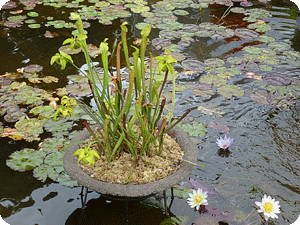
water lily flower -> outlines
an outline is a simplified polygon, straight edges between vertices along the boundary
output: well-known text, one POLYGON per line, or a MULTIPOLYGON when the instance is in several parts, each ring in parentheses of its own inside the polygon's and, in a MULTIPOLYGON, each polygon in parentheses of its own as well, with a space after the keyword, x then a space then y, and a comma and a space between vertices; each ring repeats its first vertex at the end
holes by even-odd
POLYGON ((280 213, 280 208, 279 210, 280 204, 279 206, 279 201, 276 201, 275 203, 275 199, 272 199, 272 197, 265 194, 263 198, 262 197, 262 202, 260 202, 256 201, 255 204, 261 209, 258 209, 258 212, 263 212, 265 220, 268 221, 269 217, 274 218, 278 218, 278 216, 276 214, 280 213))
POLYGON ((216 144, 221 148, 225 150, 226 149, 231 146, 232 142, 233 144, 234 139, 229 137, 227 139, 226 133, 224 139, 221 137, 218 139, 217 140, 216 144))
POLYGON ((201 204, 202 205, 208 205, 207 200, 207 192, 203 192, 203 190, 199 188, 196 192, 196 190, 193 190, 193 193, 189 194, 189 199, 188 197, 187 202, 191 207, 192 208, 196 207, 196 210, 199 210, 201 204))

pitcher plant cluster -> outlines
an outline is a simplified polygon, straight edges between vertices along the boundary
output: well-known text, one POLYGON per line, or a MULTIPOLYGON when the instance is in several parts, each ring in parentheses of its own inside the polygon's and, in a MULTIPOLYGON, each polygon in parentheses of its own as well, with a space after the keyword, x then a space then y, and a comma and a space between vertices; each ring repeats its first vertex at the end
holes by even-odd
MULTIPOLYGON (((106 38, 100 45, 102 64, 104 70, 103 79, 99 76, 89 55, 86 41, 87 37, 84 31, 82 21, 78 14, 72 12, 71 17, 77 20, 75 24, 79 34, 71 38, 66 39, 63 44, 70 44, 70 49, 81 48, 84 54, 88 70, 87 74, 75 65, 70 55, 61 51, 53 56, 51 60, 51 64, 56 63, 60 65, 63 70, 68 62, 70 63, 87 78, 97 108, 95 110, 91 107, 77 99, 75 100, 96 123, 99 129, 95 132, 86 122, 85 125, 95 141, 93 143, 99 155, 104 154, 110 162, 115 159, 123 152, 131 153, 137 163, 142 155, 149 155, 149 151, 150 147, 156 147, 157 150, 156 155, 161 154, 165 134, 182 120, 190 111, 185 112, 179 119, 174 119, 173 114, 175 98, 175 78, 173 65, 176 61, 166 49, 165 56, 159 56, 154 58, 158 62, 156 67, 152 69, 152 57, 150 53, 150 73, 149 84, 147 87, 145 78, 146 62, 145 58, 147 43, 147 38, 151 30, 151 26, 145 27, 141 32, 142 41, 139 48, 132 46, 135 50, 132 54, 133 58, 133 65, 129 59, 129 51, 127 41, 127 21, 121 25, 121 41, 114 47, 116 66, 116 78, 113 83, 109 81, 110 72, 109 71, 110 66, 108 42, 106 38), (168 75, 172 75, 172 107, 168 114, 164 114, 164 108, 166 103, 166 99, 163 95, 163 91, 166 85, 168 75), (127 86, 123 87, 121 75, 121 52, 123 52, 129 72, 129 78, 127 86), (164 73, 164 79, 159 80, 154 78, 154 73, 157 68, 159 73, 164 73)), ((97 157, 94 151, 90 154, 91 149, 89 144, 88 148, 78 150, 76 154, 80 155, 79 159, 94 165, 94 156, 97 157)), ((112 58, 114 54, 110 54, 112 58)))

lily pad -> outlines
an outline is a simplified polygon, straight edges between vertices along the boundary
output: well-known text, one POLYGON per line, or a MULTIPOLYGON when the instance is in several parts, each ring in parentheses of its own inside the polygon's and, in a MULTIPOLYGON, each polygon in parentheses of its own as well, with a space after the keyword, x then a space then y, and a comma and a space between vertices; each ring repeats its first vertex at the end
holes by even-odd
POLYGON ((268 47, 273 49, 279 52, 282 52, 290 49, 291 47, 288 43, 282 42, 272 42, 268 44, 268 47))
POLYGON ((62 185, 65 186, 70 187, 74 187, 78 186, 78 185, 77 181, 73 180, 69 175, 64 172, 62 172, 58 177, 57 181, 62 185))
POLYGON ((228 63, 235 65, 242 64, 244 62, 242 58, 238 57, 228 57, 227 60, 228 63))
POLYGON ((32 12, 28 12, 27 15, 31 17, 37 17, 40 15, 36 12, 30 11, 32 12))
POLYGON ((175 10, 172 12, 176 15, 182 15, 182 16, 190 14, 189 13, 189 12, 185 10, 175 10))
POLYGON ((161 50, 160 49, 171 45, 172 44, 170 40, 162 37, 160 38, 155 38, 152 40, 152 44, 157 50, 161 50))
POLYGON ((223 86, 218 88, 217 91, 220 94, 224 97, 227 98, 232 98, 234 96, 240 97, 244 95, 244 90, 241 88, 237 86, 229 84, 227 84, 223 86))
POLYGON ((206 59, 204 62, 204 64, 207 66, 205 67, 214 68, 221 67, 225 65, 225 63, 222 59, 214 58, 209 58, 211 59, 206 59))
POLYGON ((26 66, 24 69, 25 72, 30 73, 37 73, 41 71, 42 71, 43 68, 44 67, 36 64, 31 64, 33 65, 26 66))
POLYGON ((204 76, 203 75, 200 79, 200 82, 210 84, 214 84, 212 85, 218 86, 225 85, 227 81, 226 80, 226 79, 217 75, 209 74, 204 76))
POLYGON ((10 159, 6 161, 6 165, 10 167, 11 169, 16 170, 23 171, 32 170, 36 167, 42 164, 44 159, 46 155, 47 154, 41 151, 37 151, 33 149, 25 148, 24 150, 18 151, 15 152, 10 155, 10 159))
POLYGON ((186 70, 197 71, 203 71, 205 68, 205 64, 203 62, 196 60, 185 60, 181 62, 181 64, 186 70))
POLYGON ((49 165, 52 166, 58 166, 63 165, 63 160, 64 152, 53 152, 55 153, 51 153, 47 155, 44 161, 44 163, 49 165))
POLYGON ((247 89, 246 93, 249 94, 250 97, 252 101, 254 101, 261 104, 269 104, 268 100, 267 99, 269 95, 268 93, 262 92, 255 92, 248 90, 247 89))
POLYGON ((189 136, 198 137, 200 136, 201 137, 205 135, 207 131, 205 126, 200 122, 193 122, 192 125, 188 123, 179 123, 178 126, 184 130, 189 136))
POLYGON ((77 96, 86 96, 90 94, 91 94, 91 90, 89 84, 84 84, 86 83, 81 84, 77 84, 78 83, 74 84, 70 84, 66 86, 67 89, 69 93, 74 95, 77 96))
POLYGON ((260 35, 262 36, 259 36, 258 40, 262 42, 268 43, 273 42, 277 39, 274 38, 269 36, 264 35, 260 35))
POLYGON ((239 28, 235 30, 235 35, 246 39, 255 39, 259 37, 259 34, 256 32, 255 31, 244 28, 239 28))
POLYGON ((40 166, 35 168, 33 172, 34 177, 43 182, 45 182, 48 177, 54 181, 56 181, 57 178, 59 174, 53 167, 45 164, 44 164, 40 166))
POLYGON ((2 7, 1 9, 8 9, 15 8, 17 6, 16 2, 12 1, 9 1, 5 2, 5 3, 2 7))
POLYGON ((54 108, 50 106, 37 106, 33 108, 30 110, 30 114, 31 113, 35 115, 38 115, 40 119, 46 119, 44 118, 50 119, 53 115, 55 112, 54 108))
POLYGON ((15 126, 17 130, 25 135, 24 139, 25 139, 30 142, 37 140, 37 141, 41 139, 38 137, 42 132, 43 134, 43 125, 45 122, 44 120, 40 120, 36 118, 21 118, 15 125, 15 126))
POLYGON ((47 153, 51 153, 65 150, 65 148, 69 143, 70 142, 66 139, 64 138, 52 138, 44 140, 41 146, 42 150, 47 153))
POLYGON ((19 22, 9 21, 5 21, 3 24, 3 26, 12 28, 21 27, 23 24, 23 22, 17 21, 19 22))
POLYGON ((253 6, 253 3, 248 1, 242 1, 244 2, 240 2, 240 5, 244 7, 248 7, 253 6))
POLYGON ((255 29, 256 32, 265 32, 271 30, 271 26, 267 24, 259 23, 252 23, 254 24, 249 24, 247 28, 251 29, 255 29))
POLYGON ((263 78, 263 79, 267 84, 275 86, 286 86, 290 84, 291 84, 291 80, 286 76, 280 74, 274 73, 269 73, 268 75, 264 75, 263 78))

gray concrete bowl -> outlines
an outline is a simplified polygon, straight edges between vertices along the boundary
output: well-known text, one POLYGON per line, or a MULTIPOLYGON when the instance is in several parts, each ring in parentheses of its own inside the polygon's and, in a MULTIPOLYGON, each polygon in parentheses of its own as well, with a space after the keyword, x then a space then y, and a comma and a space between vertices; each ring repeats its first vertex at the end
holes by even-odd
MULTIPOLYGON (((86 128, 75 136, 66 150, 64 155, 63 162, 64 167, 69 176, 75 180, 81 185, 102 194, 109 195, 117 197, 124 197, 135 198, 152 195, 172 187, 173 186, 186 179, 192 172, 195 167, 196 166, 184 161, 180 164, 180 169, 176 171, 172 174, 162 179, 148 183, 144 184, 114 184, 101 181, 92 178, 82 170, 79 166, 77 162, 77 156, 73 155, 75 151, 80 148, 78 144, 72 144, 73 143, 85 140, 90 138, 90 134, 86 128)), ((191 140, 187 134, 179 127, 176 127, 169 132, 169 134, 175 133, 171 137, 175 137, 181 148, 185 153, 183 158, 191 162, 197 163, 197 161, 199 150, 191 140)))

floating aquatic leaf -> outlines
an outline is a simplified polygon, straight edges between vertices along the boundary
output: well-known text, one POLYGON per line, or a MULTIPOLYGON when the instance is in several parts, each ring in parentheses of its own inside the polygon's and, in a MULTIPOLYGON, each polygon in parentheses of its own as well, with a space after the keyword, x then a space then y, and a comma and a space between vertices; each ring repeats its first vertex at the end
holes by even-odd
POLYGON ((23 22, 30 24, 36 23, 37 22, 33 19, 28 19, 23 22))
POLYGON ((284 50, 283 55, 287 56, 288 59, 299 60, 300 62, 300 52, 292 50, 288 50, 290 51, 285 51, 284 50))
POLYGON ((161 38, 154 38, 152 41, 152 45, 158 50, 160 49, 171 45, 171 41, 169 39, 161 38))
POLYGON ((186 216, 178 216, 174 217, 171 217, 167 218, 159 224, 162 225, 171 225, 184 224, 188 221, 188 217, 186 216))
POLYGON ((9 27, 13 28, 20 27, 23 25, 23 22, 18 22, 10 21, 6 21, 2 24, 4 25, 2 26, 9 27))
POLYGON ((258 70, 259 70, 259 66, 255 63, 253 62, 249 62, 245 65, 244 69, 245 71, 250 72, 254 72, 258 70))
POLYGON ((211 85, 206 83, 203 83, 199 82, 199 83, 191 85, 188 85, 189 88, 192 89, 194 95, 197 96, 205 97, 209 97, 214 94, 214 92, 211 88, 211 85))
POLYGON ((24 139, 30 142, 34 141, 35 140, 40 140, 39 135, 39 134, 43 133, 43 124, 46 122, 43 120, 39 120, 35 118, 20 118, 20 119, 15 125, 16 129, 20 132, 24 134, 24 139))
POLYGON ((256 32, 265 32, 271 30, 271 26, 267 24, 259 23, 252 23, 254 24, 249 24, 247 28, 251 29, 255 29, 256 32))
POLYGON ((57 181, 56 180, 59 174, 57 171, 55 171, 53 167, 45 164, 42 164, 34 169, 33 174, 34 177, 43 182, 45 182, 48 177, 52 179, 53 181, 57 181))
POLYGON ((188 11, 184 10, 175 10, 173 11, 175 15, 187 15, 190 13, 188 11))
POLYGON ((244 62, 242 58, 238 57, 229 57, 227 58, 227 62, 228 62, 234 65, 242 64, 244 62))
POLYGON ((271 12, 267 11, 267 10, 260 8, 252 8, 254 9, 249 9, 247 13, 249 15, 252 17, 256 18, 257 19, 262 19, 267 18, 272 16, 271 12))
POLYGON ((268 44, 268 47, 273 49, 279 52, 282 52, 290 49, 291 47, 288 43, 282 42, 272 42, 268 44))
POLYGON ((164 30, 178 30, 182 28, 183 26, 183 24, 178 22, 172 22, 170 23, 164 23, 158 24, 155 26, 159 29, 164 30))
POLYGON ((275 86, 286 86, 290 84, 291 84, 291 80, 286 76, 280 74, 274 73, 268 73, 268 74, 263 76, 263 80, 268 84, 275 86))
POLYGON ((259 69, 262 71, 272 71, 273 69, 273 67, 268 65, 259 65, 259 69))
POLYGON ((68 75, 67 78, 71 81, 75 83, 88 83, 88 78, 84 77, 86 76, 76 75, 68 75))
POLYGON ((296 67, 300 67, 300 60, 289 59, 285 60, 287 61, 287 63, 291 65, 296 67))
POLYGON ((75 84, 70 84, 66 86, 66 88, 70 94, 72 94, 76 96, 86 96, 90 94, 91 94, 91 90, 89 84, 84 84, 86 83, 81 84, 73 83, 75 84))
POLYGON ((135 13, 140 13, 147 12, 151 9, 147 6, 141 5, 136 6, 138 7, 134 7, 130 9, 135 13))
POLYGON ((35 115, 38 115, 40 119, 44 119, 46 118, 48 119, 52 117, 55 112, 55 110, 50 106, 37 106, 33 108, 30 110, 30 114, 31 113, 35 115))
POLYGON ((4 128, 1 136, 4 137, 8 137, 14 140, 22 140, 24 138, 24 134, 23 134, 16 129, 14 128, 4 128))
POLYGON ((229 132, 229 130, 228 126, 225 125, 218 122, 212 121, 214 122, 211 122, 206 125, 208 127, 206 128, 218 129, 222 130, 223 133, 225 133, 229 132))
POLYGON ((35 64, 31 64, 33 65, 26 66, 24 69, 25 72, 30 73, 36 73, 42 71, 43 67, 39 65, 35 64))
POLYGON ((244 95, 244 90, 241 88, 237 86, 229 84, 227 84, 223 86, 218 88, 217 91, 220 94, 224 97, 227 98, 232 98, 234 96, 240 97, 244 95))
POLYGON ((250 96, 251 100, 252 100, 258 103, 263 104, 269 104, 269 101, 268 103, 267 99, 269 95, 268 93, 262 92, 255 92, 248 90, 244 91, 250 96))
POLYGON ((177 44, 172 44, 163 48, 166 49, 167 49, 171 52, 182 52, 183 48, 183 47, 177 44))
POLYGON ((207 66, 205 67, 214 68, 221 67, 225 65, 225 63, 222 59, 214 58, 209 58, 211 59, 206 59, 204 62, 204 64, 207 66))
POLYGON ((171 52, 171 56, 178 62, 182 61, 186 59, 186 56, 181 53, 177 52, 171 52))
POLYGON ((95 6, 101 8, 106 8, 110 6, 110 3, 105 1, 98 1, 100 2, 96 2, 95 6))
POLYGON ((244 8, 240 7, 232 7, 230 10, 231 12, 236 13, 245 13, 246 11, 244 8))
POLYGON ((44 161, 44 163, 49 165, 52 166, 58 166, 63 165, 63 160, 64 152, 53 152, 55 153, 51 153, 47 155, 44 161))
POLYGON ((198 122, 193 122, 192 125, 188 123, 179 123, 178 126, 184 130, 189 136, 198 137, 200 136, 201 137, 205 135, 207 131, 205 126, 202 123, 198 122))
POLYGON ((181 36, 177 31, 163 30, 162 29, 159 33, 160 36, 167 39, 173 40, 177 38, 180 38, 181 36))
POLYGON ((235 35, 236 35, 243 38, 248 39, 255 39, 259 37, 259 34, 256 32, 255 31, 243 28, 239 28, 235 30, 235 35))
POLYGON ((206 214, 199 216, 193 223, 193 225, 204 225, 202 224, 211 225, 219 225, 219 224, 218 220, 211 215, 206 214))
POLYGON ((216 86, 218 86, 225 85, 226 83, 226 79, 217 75, 209 74, 204 76, 203 75, 200 79, 200 82, 205 83, 212 84, 216 86))
POLYGON ((32 170, 36 167, 42 164, 44 159, 46 155, 47 154, 41 151, 37 151, 33 149, 25 148, 24 150, 18 151, 15 152, 10 155, 10 159, 6 161, 6 165, 10 167, 11 169, 16 170, 22 171, 27 170, 32 170))
POLYGON ((8 122, 17 122, 18 120, 26 115, 22 110, 11 112, 10 113, 10 109, 6 112, 8 113, 4 116, 4 120, 8 122))
POLYGON ((247 52, 248 53, 258 55, 262 53, 261 49, 257 47, 252 46, 248 46, 244 48, 243 47, 243 51, 247 52))
POLYGON ((68 133, 67 131, 71 129, 73 125, 73 122, 67 122, 68 119, 61 119, 61 118, 57 120, 48 120, 44 125, 45 129, 49 132, 54 133, 52 134, 58 133, 63 135, 67 135, 68 133))
POLYGON ((135 26, 136 28, 141 30, 150 25, 150 24, 142 22, 135 24, 135 26))
POLYGON ((32 12, 28 12, 27 15, 31 17, 37 17, 40 15, 36 12, 30 11, 32 12))
POLYGON ((1 9, 8 9, 15 8, 17 6, 16 2, 12 1, 9 1, 5 2, 5 3, 2 7, 1 9))
POLYGON ((276 39, 272 37, 264 35, 262 35, 258 37, 258 39, 259 41, 267 43, 274 42, 276 39))
POLYGON ((65 148, 69 143, 70 142, 66 139, 62 138, 52 138, 44 140, 41 146, 42 150, 47 153, 51 153, 65 150, 65 148))
POLYGON ((192 188, 196 190, 200 188, 201 189, 205 192, 207 192, 207 194, 216 195, 217 193, 213 191, 214 190, 208 188, 201 184, 197 181, 194 179, 190 177, 189 178, 188 183, 190 186, 192 188))
POLYGON ((81 48, 74 48, 71 52, 70 45, 64 45, 66 46, 61 46, 58 50, 63 52, 69 55, 75 54, 79 54, 77 53, 81 52, 81 48))
POLYGON ((196 60, 185 60, 181 62, 181 64, 186 70, 197 71, 203 71, 205 68, 205 64, 203 62, 196 60))
POLYGON ((20 15, 16 16, 11 16, 7 18, 9 20, 7 21, 16 22, 21 22, 27 18, 27 16, 25 15, 20 15))
POLYGON ((78 185, 77 181, 73 180, 69 175, 64 172, 62 172, 58 177, 57 181, 62 185, 65 186, 70 187, 74 187, 78 186, 78 185))

